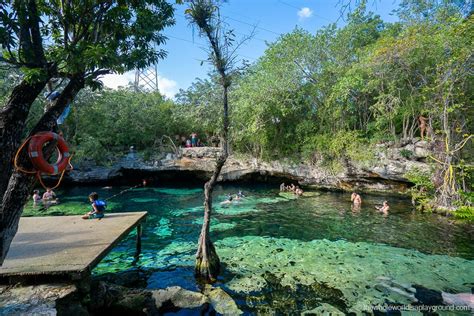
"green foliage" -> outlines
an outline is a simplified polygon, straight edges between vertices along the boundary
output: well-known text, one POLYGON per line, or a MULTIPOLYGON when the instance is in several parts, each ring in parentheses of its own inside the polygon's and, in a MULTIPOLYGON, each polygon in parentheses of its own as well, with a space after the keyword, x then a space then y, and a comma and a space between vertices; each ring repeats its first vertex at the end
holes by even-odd
POLYGON ((433 183, 431 179, 431 172, 423 172, 419 170, 413 170, 404 176, 415 185, 410 189, 410 193, 412 197, 412 199, 415 203, 415 207, 419 210, 432 211, 433 207, 433 201, 435 193, 435 188, 433 183))
POLYGON ((400 155, 406 159, 410 159, 413 155, 413 152, 410 150, 406 149, 402 149, 401 151, 400 149, 400 155))
POLYGON ((473 221, 474 221, 474 206, 461 206, 454 212, 453 213, 455 217, 456 218, 464 220, 473 221))

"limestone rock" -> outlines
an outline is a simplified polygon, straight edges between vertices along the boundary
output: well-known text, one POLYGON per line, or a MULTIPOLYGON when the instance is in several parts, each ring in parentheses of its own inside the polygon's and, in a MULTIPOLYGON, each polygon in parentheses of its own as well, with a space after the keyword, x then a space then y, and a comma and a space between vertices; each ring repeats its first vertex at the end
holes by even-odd
MULTIPOLYGON (((375 146, 375 161, 360 163, 352 161, 346 161, 342 170, 335 174, 318 161, 306 164, 292 162, 287 159, 268 162, 259 160, 253 157, 230 155, 222 170, 219 181, 254 180, 266 181, 271 178, 278 179, 296 181, 303 185, 319 188, 350 190, 356 189, 372 191, 384 191, 388 190, 403 191, 408 187, 410 181, 404 175, 414 169, 425 171, 429 170, 429 165, 424 161, 431 151, 431 144, 425 141, 405 141, 399 144, 379 144, 375 146)), ((171 154, 163 154, 149 161, 144 161, 138 155, 133 159, 126 156, 110 167, 104 167, 89 165, 80 166, 71 171, 67 179, 72 182, 81 183, 107 181, 123 177, 129 174, 152 174, 184 172, 190 173, 203 180, 208 178, 214 170, 216 158, 220 155, 220 149, 215 147, 196 147, 194 148, 181 148, 179 155, 171 154)))
POLYGON ((331 316, 344 316, 345 314, 335 307, 331 305, 326 303, 322 303, 321 305, 314 309, 303 312, 302 315, 306 315, 331 316))
POLYGON ((0 314, 5 315, 32 315, 36 314, 41 315, 57 315, 56 303, 60 300, 70 295, 74 294, 77 290, 76 286, 71 284, 44 284, 46 285, 22 286, 0 286, 0 314))
POLYGON ((164 289, 152 291, 152 296, 154 299, 157 308, 161 308, 166 301, 170 301, 175 307, 184 308, 194 308, 204 305, 202 304, 208 303, 208 298, 202 294, 197 292, 190 291, 182 288, 178 286, 175 286, 164 289))
POLYGON ((237 305, 230 295, 220 288, 215 288, 207 284, 204 290, 204 294, 209 298, 210 302, 214 308, 219 314, 226 315, 242 315, 242 310, 238 309, 237 305))

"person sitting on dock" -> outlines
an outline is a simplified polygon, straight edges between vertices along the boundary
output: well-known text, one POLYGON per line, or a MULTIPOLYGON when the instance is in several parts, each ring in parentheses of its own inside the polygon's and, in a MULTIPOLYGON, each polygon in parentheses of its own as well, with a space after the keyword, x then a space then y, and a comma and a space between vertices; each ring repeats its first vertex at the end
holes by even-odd
POLYGON ((99 196, 96 192, 92 192, 89 196, 89 201, 91 202, 92 210, 84 215, 84 216, 81 217, 84 219, 93 219, 95 218, 100 219, 104 217, 104 214, 106 206, 106 202, 101 200, 99 200, 99 196))
POLYGON ((358 206, 359 206, 363 203, 362 202, 360 195, 354 192, 353 192, 351 196, 351 200, 353 204, 353 205, 358 206))
POLYGON ((42 201, 42 199, 39 193, 39 190, 34 190, 33 193, 33 197, 32 195, 33 201, 33 207, 37 207, 42 201))

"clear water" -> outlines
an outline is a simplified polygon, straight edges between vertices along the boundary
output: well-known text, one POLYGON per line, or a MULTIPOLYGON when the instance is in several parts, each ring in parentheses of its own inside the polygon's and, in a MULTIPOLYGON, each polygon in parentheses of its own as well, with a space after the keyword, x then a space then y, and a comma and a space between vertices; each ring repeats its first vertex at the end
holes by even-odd
MULTIPOLYGON (((350 194, 326 192, 310 192, 310 196, 299 198, 279 193, 277 189, 268 185, 225 185, 215 189, 215 208, 211 230, 211 235, 223 264, 223 271, 216 286, 221 286, 230 293, 244 313, 285 314, 298 314, 305 311, 321 312, 321 308, 360 313, 371 305, 392 302, 405 304, 411 301, 385 285, 384 277, 402 285, 419 284, 432 289, 455 293, 469 292, 474 285, 474 225, 453 222, 446 218, 414 212, 408 199, 391 196, 363 195, 363 208, 359 211, 351 211, 350 194), (242 189, 248 197, 229 205, 221 205, 226 193, 235 193, 242 189), (387 217, 375 211, 375 206, 385 199, 389 201, 391 209, 387 217)), ((175 285, 198 291, 193 275, 194 255, 202 221, 202 206, 203 196, 201 187, 147 187, 129 191, 110 201, 108 212, 149 211, 148 219, 144 227, 141 257, 137 267, 150 273, 146 288, 154 289, 175 285)), ((74 187, 60 192, 62 204, 51 209, 57 214, 79 214, 88 210, 87 194, 96 190, 103 198, 120 192, 124 187, 108 189, 96 187, 74 187)), ((135 241, 133 233, 96 266, 95 274, 136 269, 133 263, 135 241)))

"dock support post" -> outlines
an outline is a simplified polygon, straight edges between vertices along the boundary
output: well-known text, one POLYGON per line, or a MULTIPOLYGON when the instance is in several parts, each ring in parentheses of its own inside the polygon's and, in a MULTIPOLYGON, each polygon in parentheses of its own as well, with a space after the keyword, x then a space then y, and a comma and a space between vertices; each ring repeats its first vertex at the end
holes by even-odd
POLYGON ((135 263, 139 260, 139 256, 141 252, 141 243, 142 227, 140 223, 139 225, 137 225, 136 243, 136 250, 134 258, 134 263, 135 263))

